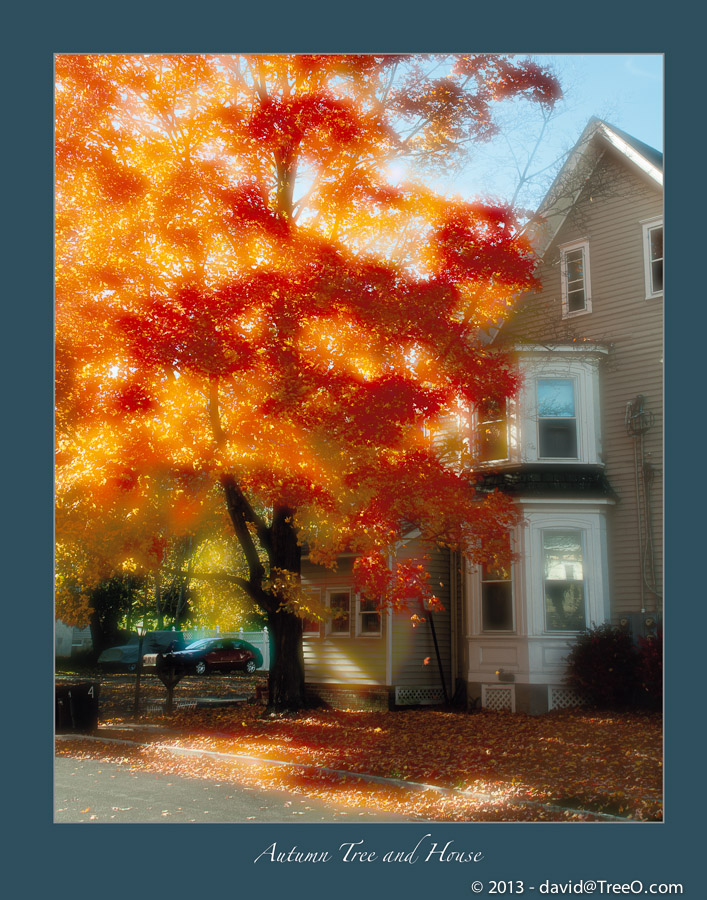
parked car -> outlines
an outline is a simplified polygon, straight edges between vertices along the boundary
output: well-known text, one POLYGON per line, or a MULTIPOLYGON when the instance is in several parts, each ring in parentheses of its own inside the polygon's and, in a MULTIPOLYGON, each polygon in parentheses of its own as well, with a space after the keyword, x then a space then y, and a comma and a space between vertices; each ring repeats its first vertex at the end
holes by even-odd
POLYGON ((166 663, 173 663, 199 675, 203 675, 213 670, 227 671, 242 670, 251 675, 262 666, 263 660, 261 652, 251 644, 241 639, 221 638, 199 639, 182 649, 163 654, 163 658, 166 663))
MULTIPOLYGON (((138 634, 132 634, 128 643, 110 648, 102 652, 98 658, 98 664, 108 667, 124 669, 134 671, 137 667, 139 647, 139 638, 138 634)), ((174 649, 183 649, 186 645, 186 640, 183 632, 171 631, 152 631, 145 634, 143 638, 143 665, 145 656, 174 649)))

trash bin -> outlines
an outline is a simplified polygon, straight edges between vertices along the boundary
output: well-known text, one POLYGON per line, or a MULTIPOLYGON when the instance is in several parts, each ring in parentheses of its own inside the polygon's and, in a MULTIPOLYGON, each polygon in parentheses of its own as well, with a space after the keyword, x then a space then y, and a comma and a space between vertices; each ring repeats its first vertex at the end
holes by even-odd
POLYGON ((57 733, 88 733, 96 729, 98 725, 98 704, 100 684, 93 682, 85 682, 73 684, 58 684, 55 688, 55 727, 57 733))

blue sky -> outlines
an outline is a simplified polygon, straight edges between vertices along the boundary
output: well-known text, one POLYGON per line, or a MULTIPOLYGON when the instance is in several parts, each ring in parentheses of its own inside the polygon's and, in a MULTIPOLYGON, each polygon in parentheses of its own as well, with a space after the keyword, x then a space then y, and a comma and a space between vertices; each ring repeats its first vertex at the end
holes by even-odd
MULTIPOLYGON (((532 54, 535 60, 554 69, 562 84, 565 96, 557 108, 557 115, 549 125, 537 150, 531 171, 540 173, 518 197, 517 203, 534 209, 543 196, 561 161, 561 155, 573 146, 591 117, 598 116, 657 149, 663 150, 663 58, 661 54, 532 54)), ((464 172, 450 173, 440 186, 446 191, 462 194, 466 197, 480 195, 509 201, 518 182, 516 160, 523 166, 540 130, 542 124, 536 111, 509 105, 501 114, 505 136, 477 149, 464 172)))

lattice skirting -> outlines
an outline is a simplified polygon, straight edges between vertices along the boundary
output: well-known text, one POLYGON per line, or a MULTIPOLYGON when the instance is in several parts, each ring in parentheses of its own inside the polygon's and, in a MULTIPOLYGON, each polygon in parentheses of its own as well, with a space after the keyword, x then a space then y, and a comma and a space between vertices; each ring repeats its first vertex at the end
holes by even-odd
POLYGON ((584 700, 576 692, 569 688, 564 686, 558 686, 548 685, 548 710, 557 709, 574 708, 584 705, 584 700))
POLYGON ((400 706, 411 705, 435 705, 444 703, 444 695, 441 687, 418 686, 395 686, 395 704, 400 706))
POLYGON ((506 711, 515 712, 515 686, 509 685, 482 684, 481 702, 483 708, 496 711, 506 711))

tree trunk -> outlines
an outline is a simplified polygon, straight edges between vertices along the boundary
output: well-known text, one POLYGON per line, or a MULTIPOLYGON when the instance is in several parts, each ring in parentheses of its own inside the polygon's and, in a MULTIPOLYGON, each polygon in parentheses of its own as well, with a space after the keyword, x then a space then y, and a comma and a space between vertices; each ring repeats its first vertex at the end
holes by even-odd
POLYGON ((274 712, 299 710, 305 706, 304 676, 304 664, 302 638, 302 619, 290 613, 282 610, 278 612, 268 614, 268 627, 270 638, 271 663, 270 667, 268 709, 274 712))
MULTIPOLYGON (((302 643, 303 624, 301 618, 280 607, 279 601, 274 609, 268 612, 268 625, 271 643, 271 662, 269 680, 269 697, 268 708, 273 711, 298 710, 305 706, 303 641, 302 643)), ((279 572, 285 573, 299 581, 301 570, 301 550, 292 520, 294 512, 284 505, 274 509, 271 530, 271 577, 279 572)))

